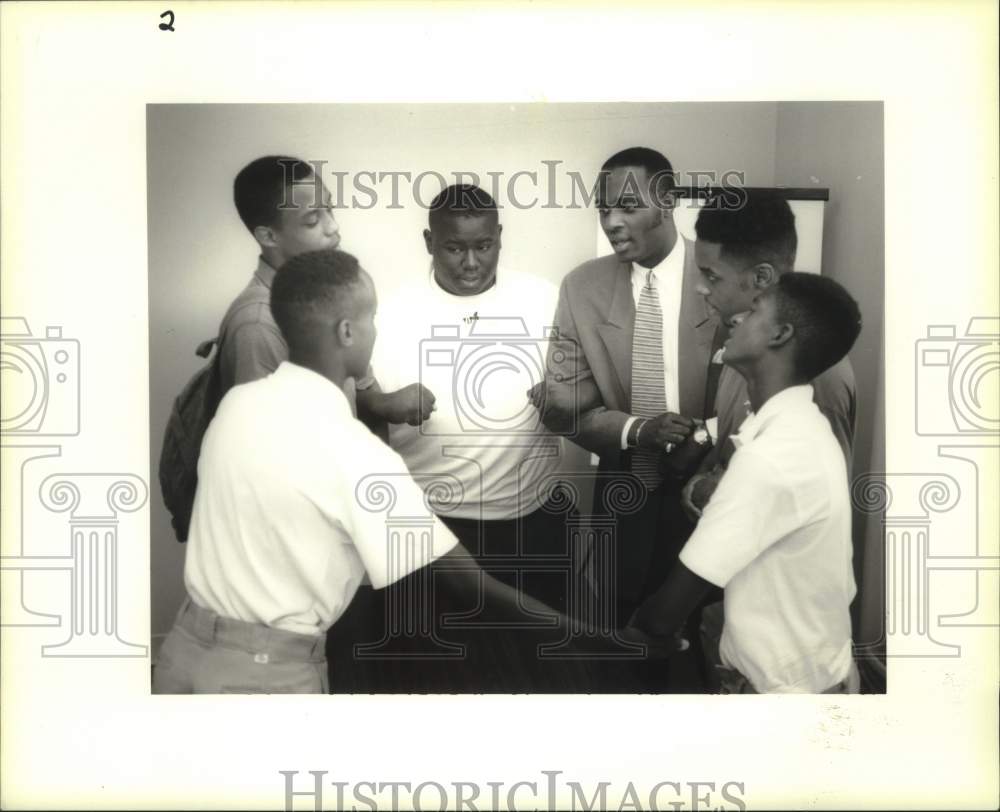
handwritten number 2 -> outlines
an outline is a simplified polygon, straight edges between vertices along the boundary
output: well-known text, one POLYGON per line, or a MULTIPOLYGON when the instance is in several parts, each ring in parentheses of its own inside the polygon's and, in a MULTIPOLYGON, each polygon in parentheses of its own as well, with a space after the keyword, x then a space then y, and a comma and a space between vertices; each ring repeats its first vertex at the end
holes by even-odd
POLYGON ((162 31, 169 31, 174 32, 175 30, 173 27, 175 16, 171 10, 167 10, 160 15, 161 20, 162 19, 169 16, 168 22, 161 22, 158 27, 162 31))

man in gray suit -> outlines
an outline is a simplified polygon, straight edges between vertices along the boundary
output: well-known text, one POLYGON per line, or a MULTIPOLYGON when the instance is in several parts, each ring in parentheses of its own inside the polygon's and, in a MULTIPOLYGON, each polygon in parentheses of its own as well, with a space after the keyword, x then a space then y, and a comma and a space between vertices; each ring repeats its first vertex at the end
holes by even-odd
POLYGON ((699 273, 692 244, 677 233, 672 212, 676 194, 674 173, 668 160, 655 150, 635 146, 615 154, 602 165, 596 196, 601 225, 615 253, 581 264, 563 279, 555 321, 558 335, 550 340, 544 421, 552 430, 570 434, 576 443, 601 456, 594 501, 595 510, 601 510, 610 487, 625 474, 635 476, 642 484, 639 509, 619 511, 613 577, 602 576, 613 593, 616 626, 623 626, 642 598, 656 590, 693 527, 680 508, 680 487, 700 459, 704 434, 698 422, 709 416, 715 393, 708 397, 709 369, 718 323, 698 293, 699 273))

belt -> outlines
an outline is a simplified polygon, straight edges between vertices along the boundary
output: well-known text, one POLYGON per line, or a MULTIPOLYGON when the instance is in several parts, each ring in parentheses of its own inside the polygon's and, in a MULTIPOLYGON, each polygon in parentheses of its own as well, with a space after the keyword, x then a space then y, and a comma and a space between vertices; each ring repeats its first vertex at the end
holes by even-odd
POLYGON ((188 597, 178 614, 177 625, 205 643, 220 645, 243 650, 254 655, 255 663, 284 662, 325 662, 325 636, 310 636, 221 616, 213 611, 200 606, 188 597))

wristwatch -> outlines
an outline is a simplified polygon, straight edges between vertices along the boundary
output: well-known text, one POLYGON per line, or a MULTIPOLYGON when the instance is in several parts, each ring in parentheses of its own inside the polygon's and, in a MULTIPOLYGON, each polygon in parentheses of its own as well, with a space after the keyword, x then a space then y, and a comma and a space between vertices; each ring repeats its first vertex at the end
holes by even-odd
POLYGON ((706 445, 711 442, 711 437, 705 425, 700 423, 695 429, 692 435, 693 442, 700 446, 706 445))
MULTIPOLYGON (((704 423, 698 423, 692 433, 691 438, 694 443, 699 446, 704 446, 711 443, 711 436, 704 423)), ((665 453, 670 454, 674 449, 676 444, 667 442, 664 447, 665 453)))

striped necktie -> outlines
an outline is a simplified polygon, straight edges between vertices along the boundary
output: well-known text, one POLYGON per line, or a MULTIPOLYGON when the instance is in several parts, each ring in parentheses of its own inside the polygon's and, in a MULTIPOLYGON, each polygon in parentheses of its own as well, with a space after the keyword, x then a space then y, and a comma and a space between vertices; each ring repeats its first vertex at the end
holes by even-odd
MULTIPOLYGON (((631 413, 636 417, 650 418, 659 416, 666 411, 663 347, 663 321, 658 292, 654 286, 651 269, 649 270, 636 308, 632 353, 631 413)), ((662 451, 637 448, 632 451, 632 470, 649 490, 653 490, 661 484, 663 478, 658 468, 662 451)))

